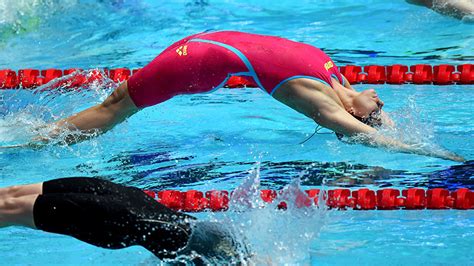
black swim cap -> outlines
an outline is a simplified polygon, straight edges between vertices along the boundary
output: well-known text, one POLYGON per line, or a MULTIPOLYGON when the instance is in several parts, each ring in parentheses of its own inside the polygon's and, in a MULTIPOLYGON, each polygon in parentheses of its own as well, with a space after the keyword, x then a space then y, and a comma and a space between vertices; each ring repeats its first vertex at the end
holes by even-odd
POLYGON ((240 242, 235 239, 235 236, 231 230, 220 223, 207 221, 199 221, 194 224, 191 236, 185 248, 178 253, 182 258, 192 258, 192 263, 199 265, 238 265, 245 260, 250 258, 251 255, 246 243, 240 242))

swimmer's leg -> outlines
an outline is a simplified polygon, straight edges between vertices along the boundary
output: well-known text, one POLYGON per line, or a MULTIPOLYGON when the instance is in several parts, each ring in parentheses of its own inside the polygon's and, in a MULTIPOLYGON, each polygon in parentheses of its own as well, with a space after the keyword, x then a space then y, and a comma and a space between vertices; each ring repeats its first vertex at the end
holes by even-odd
POLYGON ((62 178, 34 184, 12 186, 4 188, 0 188, 0 227, 12 225, 20 225, 35 228, 32 216, 32 206, 37 197, 42 194, 65 193, 82 193, 96 195, 116 195, 126 199, 130 195, 129 190, 135 190, 134 194, 145 195, 141 190, 134 188, 130 188, 108 181, 95 178, 79 177, 73 178, 62 178))
POLYGON ((34 204, 38 196, 37 194, 35 195, 31 195, 19 197, 7 198, 0 198, 0 228, 8 226, 18 225, 32 228, 36 228, 33 217, 33 212, 34 204))
POLYGON ((145 194, 142 191, 136 188, 124 186, 110 181, 104 180, 98 178, 86 177, 69 177, 67 178, 61 178, 45 181, 43 184, 42 190, 43 194, 62 193, 79 193, 83 194, 104 195, 111 195, 126 196, 130 195, 129 190, 139 190, 141 194, 145 194))
MULTIPOLYGON (((127 82, 124 82, 102 103, 85 110, 55 123, 55 130, 51 131, 49 137, 58 137, 64 130, 77 131, 84 133, 104 133, 112 128, 116 125, 140 110, 138 109, 130 97, 128 90, 127 82)), ((66 142, 71 143, 79 142, 88 137, 87 134, 71 134, 66 137, 66 142)))
MULTIPOLYGON (((63 194, 33 195, 16 198, 9 198, 0 200, 0 227, 13 226, 24 226, 49 232, 72 236, 78 239, 96 246, 111 249, 117 249, 135 245, 141 245, 148 249, 161 258, 174 257, 176 252, 185 246, 191 233, 190 221, 194 219, 193 217, 173 211, 156 202, 154 207, 149 205, 148 198, 144 193, 140 192, 131 202, 128 197, 110 196, 98 196, 90 194, 79 194, 75 193, 63 194), (140 202, 140 197, 144 200, 140 202)), ((138 193, 138 190, 129 190, 131 194, 138 193)))
POLYGON ((196 223, 194 217, 174 211, 158 203, 136 188, 122 186, 122 195, 100 195, 77 193, 52 193, 41 195, 32 195, 15 198, 0 199, 0 227, 19 225, 70 236, 99 247, 114 249, 118 249, 134 245, 141 245, 161 259, 173 258, 177 256, 187 256, 197 254, 199 258, 203 257, 209 259, 226 259, 226 261, 237 261, 242 259, 241 249, 234 241, 231 233, 216 224, 202 222, 196 223))
POLYGON ((36 194, 65 193, 81 193, 99 195, 113 195, 111 194, 121 195, 125 194, 124 190, 125 186, 119 185, 109 181, 90 177, 72 177, 68 178, 60 178, 34 184, 12 186, 4 188, 0 188, 0 199, 9 198, 13 198, 36 194))
POLYGON ((98 195, 73 193, 57 194, 47 194, 39 196, 34 205, 34 221, 37 228, 44 231, 71 236, 95 246, 112 249, 118 249, 135 245, 140 245, 148 249, 160 258, 173 257, 174 253, 185 246, 191 233, 191 227, 190 222, 195 219, 190 216, 174 211, 152 200, 139 190, 129 189, 124 196, 114 195, 98 195))
POLYGON ((8 187, 4 188, 0 188, 0 199, 13 198, 37 194, 41 194, 42 192, 43 183, 35 183, 37 184, 21 185, 8 187))

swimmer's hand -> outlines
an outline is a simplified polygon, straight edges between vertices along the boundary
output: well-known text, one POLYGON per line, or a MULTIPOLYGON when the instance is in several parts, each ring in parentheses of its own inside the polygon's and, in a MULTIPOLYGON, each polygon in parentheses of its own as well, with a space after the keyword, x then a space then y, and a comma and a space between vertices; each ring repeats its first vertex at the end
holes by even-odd
POLYGON ((191 236, 186 247, 182 250, 179 253, 178 259, 182 258, 186 260, 189 259, 198 264, 209 264, 213 265, 224 264, 237 264, 248 260, 250 256, 246 246, 236 241, 231 231, 220 224, 213 222, 209 222, 199 221, 194 225, 191 236))
POLYGON ((439 148, 435 149, 429 148, 421 148, 415 147, 405 144, 403 144, 403 148, 402 152, 405 152, 432 157, 459 162, 465 162, 466 160, 465 158, 461 156, 450 151, 439 148))
POLYGON ((48 141, 47 138, 41 137, 36 137, 31 140, 31 141, 27 143, 10 145, 4 146, 0 146, 0 149, 18 149, 27 148, 31 149, 36 150, 40 149, 47 145, 48 141))
POLYGON ((440 151, 438 156, 433 156, 439 158, 453 161, 460 162, 466 162, 467 160, 463 157, 454 153, 453 153, 449 151, 440 151))
POLYGON ((373 134, 360 134, 355 137, 356 142, 360 142, 366 145, 374 147, 380 147, 395 151, 406 153, 416 154, 448 160, 459 162, 464 162, 467 160, 461 156, 449 151, 440 148, 436 149, 421 146, 417 145, 412 145, 401 142, 392 138, 372 133, 373 134))

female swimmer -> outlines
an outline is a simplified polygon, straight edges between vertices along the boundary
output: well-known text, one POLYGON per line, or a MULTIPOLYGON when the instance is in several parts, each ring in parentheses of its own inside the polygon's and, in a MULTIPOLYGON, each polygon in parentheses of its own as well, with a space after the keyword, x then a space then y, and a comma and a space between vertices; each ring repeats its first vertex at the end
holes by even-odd
MULTIPOLYGON (((63 128, 85 132, 104 132, 143 108, 161 103, 177 95, 208 92, 222 87, 231 76, 245 76, 276 99, 312 119, 320 125, 332 130, 340 135, 351 136, 358 135, 357 141, 370 146, 387 148, 398 151, 436 157, 463 162, 464 158, 447 151, 433 151, 413 146, 376 134, 378 125, 384 123, 393 126, 393 121, 381 110, 384 104, 373 89, 357 92, 341 74, 335 64, 324 52, 313 46, 278 37, 231 31, 199 33, 185 38, 171 45, 146 66, 121 85, 102 103, 56 123, 57 128, 51 135, 59 134, 63 128)), ((78 141, 72 138, 71 142, 78 141)))

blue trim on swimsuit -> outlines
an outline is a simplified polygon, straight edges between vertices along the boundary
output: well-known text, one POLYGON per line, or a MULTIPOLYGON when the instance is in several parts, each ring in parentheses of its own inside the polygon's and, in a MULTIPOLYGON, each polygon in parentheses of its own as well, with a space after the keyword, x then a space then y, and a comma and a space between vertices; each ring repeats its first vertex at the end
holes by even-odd
MULTIPOLYGON (((200 42, 212 44, 217 45, 229 50, 238 56, 246 66, 249 71, 250 72, 229 73, 225 79, 217 86, 209 92, 213 92, 223 87, 231 76, 248 76, 252 77, 259 87, 266 92, 268 91, 264 87, 259 80, 255 71, 250 61, 241 51, 230 45, 223 43, 215 41, 203 39, 195 38, 197 39, 191 39, 187 42, 200 42)), ((297 75, 298 76, 293 76, 286 79, 277 84, 270 93, 271 95, 284 83, 290 80, 300 78, 305 78, 313 80, 318 81, 330 87, 333 87, 322 79, 311 76, 297 75)), ((335 79, 339 80, 336 74, 332 74, 331 77, 335 75, 335 79)))
MULTIPOLYGON (((234 47, 227 44, 210 40, 202 39, 192 39, 187 42, 199 42, 208 43, 220 46, 229 50, 238 56, 246 66, 249 71, 250 72, 245 72, 235 73, 229 74, 225 81, 231 76, 238 76, 238 74, 242 75, 244 74, 247 76, 251 76, 260 88, 266 91, 265 89, 258 78, 256 73, 252 65, 246 56, 240 51, 234 47)), ((211 91, 214 91, 221 87, 216 87, 216 88, 211 91)), ((219 85, 225 86, 224 82, 219 85)))
POLYGON ((238 72, 236 73, 232 73, 232 75, 237 76, 252 76, 252 73, 248 72, 238 72))
POLYGON ((342 79, 342 74, 339 75, 341 75, 341 79, 335 74, 331 74, 331 77, 333 77, 337 80, 344 86, 345 81, 343 77, 342 79))
POLYGON ((342 83, 341 83, 345 88, 345 80, 343 75, 341 74, 340 74, 342 79, 342 83))
POLYGON ((282 81, 275 86, 271 92, 270 95, 273 95, 276 90, 284 83, 291 80, 299 78, 305 78, 318 81, 330 87, 331 87, 327 82, 321 79, 311 76, 300 75, 296 75, 288 78, 282 81))

